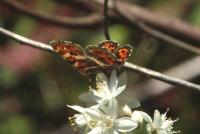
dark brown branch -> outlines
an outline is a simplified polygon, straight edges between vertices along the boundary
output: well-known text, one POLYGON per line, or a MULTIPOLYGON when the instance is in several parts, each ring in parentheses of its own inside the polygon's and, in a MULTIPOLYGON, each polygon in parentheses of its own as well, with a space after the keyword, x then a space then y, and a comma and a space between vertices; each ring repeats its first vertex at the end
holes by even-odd
POLYGON ((165 41, 171 44, 181 48, 189 51, 193 53, 200 54, 200 48, 194 46, 190 44, 186 43, 182 41, 172 37, 157 30, 149 26, 133 17, 132 16, 131 14, 127 14, 128 10, 126 9, 120 8, 117 3, 115 3, 115 7, 116 11, 124 17, 129 21, 136 25, 141 29, 147 33, 157 38, 165 41))
MULTIPOLYGON (((159 80, 162 81, 175 85, 177 85, 193 89, 200 91, 200 85, 199 85, 182 80, 178 79, 173 77, 167 76, 158 72, 147 69, 127 62, 123 65, 127 68, 140 73, 147 75, 151 77, 159 80)), ((52 53, 52 47, 46 44, 31 40, 14 33, 11 32, 2 28, 0 28, 0 33, 19 42, 25 44, 29 45, 30 46, 44 50, 51 51, 52 53)))
MULTIPOLYGON (((134 18, 143 22, 149 24, 158 28, 163 29, 167 32, 173 33, 174 35, 178 35, 183 36, 187 39, 192 39, 197 42, 200 42, 200 29, 197 27, 191 25, 183 21, 177 20, 179 19, 174 19, 166 17, 153 13, 152 12, 138 6, 131 4, 126 3, 128 2, 123 2, 119 1, 118 3, 123 11, 125 9, 127 10, 127 14, 129 14, 134 18)), ((102 18, 95 15, 94 16, 92 15, 87 18, 88 17, 81 18, 76 20, 76 18, 63 18, 57 17, 59 18, 53 19, 52 17, 45 14, 40 15, 42 13, 32 12, 31 10, 24 7, 20 4, 17 3, 13 1, 12 2, 7 0, 1 0, 2 3, 11 8, 29 16, 31 16, 40 20, 47 21, 50 23, 62 26, 77 28, 92 27, 101 23, 102 18), (40 17, 43 16, 44 15, 44 17, 40 17)), ((91 5, 91 1, 79 0, 70 0, 69 3, 81 3, 83 8, 84 4, 85 4, 85 10, 87 10, 88 4, 91 5)), ((103 7, 104 2, 101 0, 94 0, 92 1, 98 4, 99 4, 103 7)), ((114 10, 113 4, 112 6, 110 3, 109 7, 109 11, 110 10, 117 15, 117 14, 114 10)), ((96 8, 92 10, 98 11, 96 9, 96 8)))
POLYGON ((49 15, 44 13, 39 13, 41 12, 34 11, 14 1, 2 0, 0 2, 7 6, 8 7, 21 13, 33 18, 46 22, 60 26, 62 26, 70 28, 87 28, 96 27, 100 25, 102 25, 102 18, 99 14, 95 13, 91 14, 88 16, 75 18, 69 17, 58 17, 49 15))
POLYGON ((83 10, 91 13, 92 12, 99 12, 100 10, 99 5, 91 2, 88 0, 69 0, 65 1, 62 3, 73 6, 75 8, 82 9, 83 10))
MULTIPOLYGON (((171 18, 159 15, 143 8, 123 1, 117 0, 118 5, 121 5, 118 7, 122 9, 120 10, 124 10, 128 11, 126 13, 131 15, 134 18, 141 21, 142 22, 148 24, 153 27, 158 28, 174 35, 180 36, 186 39, 195 41, 196 42, 200 42, 200 28, 189 24, 186 22, 173 18, 171 18)), ((103 1, 101 0, 92 0, 96 3, 102 6, 103 6, 103 1)), ((114 4, 110 4, 109 7, 109 8, 113 13, 114 11, 114 4)), ((116 11, 115 13, 117 14, 116 11)))
MULTIPOLYGON (((28 16, 53 24, 60 26, 64 26, 70 28, 81 28, 96 27, 99 25, 103 24, 102 21, 102 17, 97 14, 92 14, 88 16, 80 18, 75 18, 67 17, 63 18, 59 17, 54 17, 44 14, 32 11, 33 10, 28 9, 20 4, 17 3, 12 1, 12 2, 6 0, 2 0, 1 2, 13 9, 18 11, 28 16)), ((130 24, 137 24, 139 28, 140 28, 144 31, 155 37, 163 40, 182 48, 194 53, 199 54, 200 54, 200 49, 182 41, 165 34, 159 31, 148 26, 139 20, 138 20, 137 16, 136 19, 132 14, 128 13, 130 9, 126 8, 126 6, 121 6, 121 3, 118 4, 120 4, 120 8, 118 10, 123 17, 127 17, 128 18, 127 21, 130 22, 132 23, 130 24)), ((71 0, 67 3, 79 4, 78 3, 83 7, 84 4, 95 5, 93 2, 93 4, 90 2, 82 0, 71 0)), ((92 10, 98 11, 100 10, 96 8, 92 10)), ((84 10, 87 10, 88 5, 84 5, 86 6, 86 9, 84 10)), ((106 33, 107 33, 105 29, 105 34, 107 37, 106 33)), ((94 0, 97 1, 99 4, 98 0, 94 0)), ((103 21, 106 22, 107 24, 107 21, 103 21)), ((112 8, 111 5, 110 8, 112 8)))

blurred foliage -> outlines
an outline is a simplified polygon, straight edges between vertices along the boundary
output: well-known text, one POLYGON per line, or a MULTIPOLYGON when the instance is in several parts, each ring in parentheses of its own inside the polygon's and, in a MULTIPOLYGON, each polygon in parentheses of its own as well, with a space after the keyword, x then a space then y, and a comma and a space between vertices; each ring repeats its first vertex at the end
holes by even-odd
POLYGON ((1 68, 0 71, 0 87, 3 89, 8 89, 8 87, 11 87, 16 84, 18 80, 17 75, 16 73, 9 69, 3 68, 1 68))
MULTIPOLYGON (((84 46, 91 45, 97 45, 103 41, 104 40, 105 40, 103 29, 99 30, 98 29, 95 33, 91 34, 92 31, 88 31, 78 30, 78 32, 76 31, 73 32, 73 35, 71 41, 74 42, 78 43, 79 44, 84 46), (90 36, 90 38, 87 37, 90 36)), ((129 39, 130 31, 127 29, 129 28, 122 25, 113 25, 109 27, 109 32, 111 36, 111 38, 115 41, 120 43, 120 45, 129 44, 130 44, 129 39)))
POLYGON ((17 33, 22 33, 26 35, 30 34, 30 32, 31 34, 33 30, 36 26, 36 21, 35 21, 31 19, 26 17, 27 18, 23 17, 19 17, 17 23, 16 21, 15 25, 12 30, 13 31, 17 33))
POLYGON ((10 117, 6 119, 2 122, 0 124, 0 133, 3 134, 35 134, 36 132, 35 133, 35 128, 32 126, 34 126, 29 119, 26 118, 22 116, 13 116, 15 117, 10 117))
POLYGON ((196 3, 194 7, 190 16, 189 17, 192 23, 194 23, 196 25, 200 25, 200 2, 199 1, 197 2, 196 3))
MULTIPOLYGON (((67 117, 72 116, 75 112, 66 108, 66 104, 82 104, 78 98, 81 93, 88 91, 89 82, 68 64, 65 60, 54 54, 25 47, 0 35, 0 134, 33 134, 37 133, 44 134, 60 134, 68 133, 68 129, 61 129, 68 124, 67 117)), ((156 39, 134 28, 123 25, 111 25, 109 28, 112 39, 122 44, 131 44, 134 48, 134 52, 129 61, 138 65, 144 66, 159 71, 164 71, 187 60, 195 55, 165 42, 156 39)), ((52 40, 56 40, 61 39, 75 42, 85 47, 92 44, 96 45, 104 40, 103 28, 83 29, 74 30, 55 26, 44 23, 23 15, 19 14, 0 5, 0 25, 12 31, 32 39, 47 43, 52 40)), ((181 130, 181 134, 198 134, 198 128, 200 128, 200 111, 199 102, 200 95, 198 92, 180 87, 175 87, 174 89, 162 95, 143 100, 141 109, 153 115, 154 109, 159 109, 164 113, 169 106, 170 110, 168 115, 173 117, 173 119, 179 118, 179 120, 175 125, 175 130, 181 130)), ((137 4, 161 14, 171 17, 176 17, 184 19, 200 27, 200 2, 197 0, 171 0, 167 1, 159 0, 128 0, 133 4, 137 4)), ((68 15, 72 16, 79 15, 83 12, 76 9, 72 11, 72 7, 67 6, 67 2, 62 0, 53 0, 49 1, 43 0, 32 0, 34 1, 22 0, 27 7, 40 12, 48 12, 49 14, 63 16, 68 15)), ((128 71, 128 78, 130 86, 133 86, 149 79, 145 76, 128 71)), ((197 78, 192 81, 199 83, 200 78, 197 78)))

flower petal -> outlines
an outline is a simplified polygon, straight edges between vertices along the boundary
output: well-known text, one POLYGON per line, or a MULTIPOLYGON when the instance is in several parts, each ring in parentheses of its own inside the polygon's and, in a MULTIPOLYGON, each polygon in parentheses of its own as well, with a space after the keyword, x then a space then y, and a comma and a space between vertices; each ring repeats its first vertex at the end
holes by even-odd
POLYGON ((114 93, 117 88, 118 83, 118 79, 116 74, 116 70, 113 70, 110 77, 109 82, 109 86, 111 93, 114 93))
POLYGON ((113 133, 114 134, 120 134, 118 132, 114 130, 113 133))
POLYGON ((126 72, 123 72, 119 75, 118 80, 119 81, 118 84, 119 87, 123 85, 127 85, 127 73, 126 72))
POLYGON ((152 121, 151 117, 147 114, 145 112, 139 111, 134 111, 132 114, 131 118, 135 121, 142 124, 143 123, 143 119, 144 120, 149 123, 153 122, 152 121))
POLYGON ((87 109, 80 106, 74 105, 73 106, 67 105, 67 107, 69 107, 75 110, 75 111, 79 111, 77 112, 81 113, 85 112, 85 109, 87 109))
POLYGON ((96 108, 91 109, 93 108, 88 108, 85 110, 85 114, 89 116, 91 118, 96 119, 100 119, 101 117, 101 112, 96 108))
POLYGON ((93 128, 88 134, 102 134, 102 128, 100 127, 95 127, 97 128, 93 128))
POLYGON ((154 113, 154 118, 153 122, 156 127, 159 128, 162 124, 161 115, 159 111, 157 110, 155 110, 154 113))
POLYGON ((131 109, 136 108, 140 106, 140 102, 138 101, 136 97, 133 96, 135 95, 126 92, 124 93, 122 93, 124 94, 117 97, 121 105, 123 105, 127 104, 131 109))
POLYGON ((123 118, 118 118, 120 119, 115 120, 115 124, 114 125, 116 126, 114 126, 117 131, 125 133, 123 132, 129 132, 137 128, 138 127, 138 123, 134 121, 130 118, 126 117, 121 117, 123 118))
POLYGON ((88 93, 83 93, 80 95, 79 96, 79 100, 80 100, 85 103, 87 104, 87 106, 95 105, 97 101, 98 102, 101 98, 100 97, 93 95, 90 91, 89 93, 87 92, 88 93), (91 99, 93 100, 95 101, 91 101, 91 99))
POLYGON ((119 134, 117 131, 112 128, 111 128, 107 129, 107 130, 102 133, 104 134, 119 134))
POLYGON ((116 118, 118 114, 118 103, 116 99, 114 97, 111 101, 110 99, 106 105, 104 104, 105 105, 100 105, 99 108, 107 115, 113 118, 113 119, 117 119, 116 118))
POLYGON ((83 114, 78 114, 76 117, 75 121, 77 125, 81 127, 82 126, 86 125, 87 123, 85 118, 83 114))
POLYGON ((105 98, 105 94, 104 90, 97 90, 99 91, 92 89, 94 90, 90 90, 91 92, 91 98, 95 101, 99 103, 104 96, 105 98))
POLYGON ((113 96, 116 97, 122 92, 125 90, 126 86, 127 85, 123 85, 123 86, 117 88, 115 92, 113 92, 113 96))
POLYGON ((110 89, 108 85, 108 80, 106 76, 104 76, 106 75, 102 73, 98 73, 96 77, 96 80, 97 90, 92 90, 92 93, 95 95, 100 97, 101 98, 106 99, 104 98, 111 99, 112 97, 112 95, 110 89))
POLYGON ((126 115, 131 116, 132 115, 132 111, 130 107, 129 106, 125 104, 124 108, 123 106, 123 111, 126 115))
POLYGON ((145 121, 149 123, 153 122, 152 121, 151 117, 146 113, 144 112, 142 112, 142 115, 145 121))

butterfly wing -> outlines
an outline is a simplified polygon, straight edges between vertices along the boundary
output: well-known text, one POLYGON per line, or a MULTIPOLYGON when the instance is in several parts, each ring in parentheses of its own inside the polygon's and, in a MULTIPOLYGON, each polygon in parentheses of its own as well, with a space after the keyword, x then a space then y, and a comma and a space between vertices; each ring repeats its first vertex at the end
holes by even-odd
POLYGON ((119 62, 122 64, 126 61, 131 54, 132 52, 132 46, 128 45, 127 45, 120 47, 114 52, 119 62))
POLYGON ((50 43, 55 52, 56 52, 60 55, 75 67, 81 74, 86 75, 86 70, 91 69, 89 68, 94 68, 98 66, 97 64, 90 60, 86 57, 84 49, 79 45, 71 42, 61 41, 53 41, 50 43))
POLYGON ((103 48, 112 53, 117 49, 118 45, 119 44, 111 40, 107 40, 105 41, 104 41, 101 43, 99 45, 100 48, 103 48))
POLYGON ((60 55, 65 59, 71 63, 75 63, 78 60, 82 60, 86 59, 85 53, 83 48, 80 45, 72 43, 73 42, 59 41, 53 41, 50 43, 55 52, 56 52, 60 55))
POLYGON ((121 63, 117 60, 117 57, 110 52, 103 48, 95 46, 88 46, 86 49, 86 53, 88 58, 95 62, 96 64, 103 68, 113 68, 117 65, 121 63))
POLYGON ((73 65, 80 73, 84 75, 91 74, 99 72, 106 72, 110 70, 114 69, 118 67, 124 63, 130 55, 131 51, 132 51, 132 47, 127 45, 128 46, 123 46, 118 48, 118 43, 115 42, 110 40, 107 40, 103 42, 97 47, 98 46, 88 46, 86 49, 86 53, 84 50, 80 45, 72 43, 73 42, 59 41, 53 41, 50 43, 55 52, 56 52, 73 65))

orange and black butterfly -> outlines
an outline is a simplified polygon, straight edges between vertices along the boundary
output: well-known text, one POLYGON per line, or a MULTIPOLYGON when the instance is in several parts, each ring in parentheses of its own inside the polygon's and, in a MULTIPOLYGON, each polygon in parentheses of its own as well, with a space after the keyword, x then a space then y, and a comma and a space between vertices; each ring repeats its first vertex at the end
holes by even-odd
POLYGON ((119 44, 111 40, 106 40, 101 43, 97 46, 93 45, 87 46, 84 50, 80 45, 72 43, 73 42, 59 41, 53 41, 50 43, 55 52, 56 52, 60 55, 75 67, 81 74, 86 75, 95 74, 99 72, 104 72, 111 71, 111 70, 119 68, 126 61, 130 55, 132 51, 132 47, 129 45, 119 46, 119 44))

